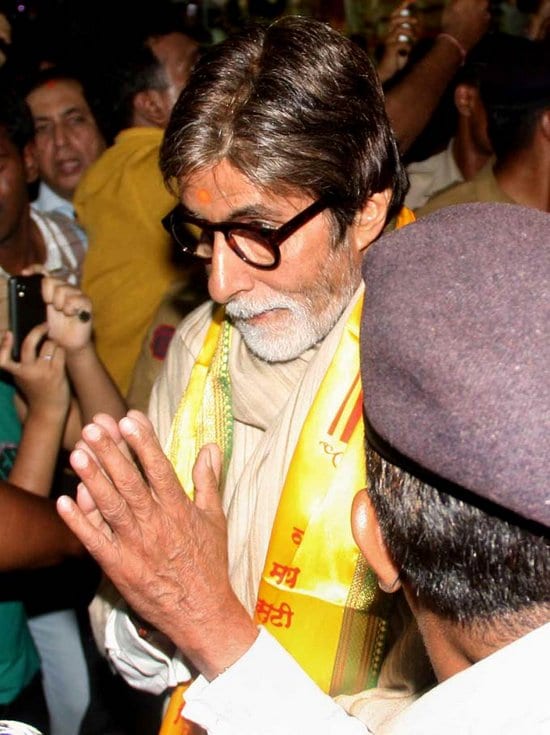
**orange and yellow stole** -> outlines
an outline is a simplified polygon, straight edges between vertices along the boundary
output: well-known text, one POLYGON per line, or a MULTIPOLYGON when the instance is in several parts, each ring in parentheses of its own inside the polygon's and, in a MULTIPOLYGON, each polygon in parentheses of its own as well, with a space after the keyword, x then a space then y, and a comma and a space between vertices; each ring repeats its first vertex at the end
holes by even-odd
MULTIPOLYGON (((323 379, 303 426, 285 481, 275 519, 259 590, 255 616, 257 621, 270 631, 323 690, 331 694, 354 693, 376 685, 385 650, 387 622, 390 612, 390 598, 379 590, 376 580, 353 540, 350 524, 350 510, 353 497, 366 483, 358 341, 362 302, 359 298, 346 324, 331 364, 323 379)), ((230 459, 232 435, 230 384, 227 364, 231 329, 220 308, 214 317, 191 375, 189 386, 176 413, 168 442, 168 454, 186 491, 193 496, 191 472, 197 451, 206 442, 214 441, 220 445, 226 462, 230 459)), ((164 719, 161 735, 181 735, 192 732, 193 725, 177 714, 182 703, 183 689, 179 686, 173 693, 168 713, 164 719)), ((402 226, 415 218, 405 209, 395 225, 402 226)))

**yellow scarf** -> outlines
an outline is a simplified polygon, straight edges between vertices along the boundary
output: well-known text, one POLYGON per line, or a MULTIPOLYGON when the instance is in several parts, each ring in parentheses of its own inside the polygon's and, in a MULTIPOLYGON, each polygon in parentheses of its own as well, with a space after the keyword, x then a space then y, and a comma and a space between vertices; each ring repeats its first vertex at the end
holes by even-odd
MULTIPOLYGON (((273 634, 323 690, 331 694, 352 693, 375 686, 385 651, 387 621, 390 611, 389 597, 380 592, 374 575, 367 566, 353 539, 350 524, 350 508, 353 497, 366 483, 359 360, 359 328, 362 305, 360 298, 349 318, 330 366, 324 377, 302 428, 280 498, 258 594, 255 619, 273 634)), ((220 308, 214 317, 191 375, 188 387, 175 415, 168 441, 168 455, 186 491, 193 495, 191 472, 197 452, 204 443, 214 441, 220 445, 227 464, 231 452, 232 426, 228 359, 231 328, 220 308)), ((173 735, 191 732, 193 726, 182 717, 165 716, 160 735, 173 735)), ((172 695, 171 707, 181 707, 183 690, 179 686, 172 695)), ((398 227, 414 220, 411 212, 405 209, 396 222, 398 227)))

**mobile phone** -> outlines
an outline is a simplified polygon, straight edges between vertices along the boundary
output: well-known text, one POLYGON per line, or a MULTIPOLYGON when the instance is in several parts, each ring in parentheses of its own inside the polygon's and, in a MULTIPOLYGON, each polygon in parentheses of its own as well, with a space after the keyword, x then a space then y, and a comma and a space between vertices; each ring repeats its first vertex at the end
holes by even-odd
POLYGON ((12 360, 20 361, 21 347, 22 343, 29 332, 36 326, 45 322, 47 318, 46 305, 43 299, 41 290, 42 274, 35 274, 28 276, 11 276, 8 281, 9 327, 13 334, 12 360))

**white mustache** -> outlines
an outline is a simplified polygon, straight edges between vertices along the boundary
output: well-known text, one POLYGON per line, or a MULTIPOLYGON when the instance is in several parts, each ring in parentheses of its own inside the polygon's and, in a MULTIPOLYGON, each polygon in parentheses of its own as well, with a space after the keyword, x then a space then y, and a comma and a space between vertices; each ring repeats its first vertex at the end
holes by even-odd
POLYGON ((277 309, 287 309, 292 311, 296 311, 298 305, 292 298, 279 294, 276 297, 268 301, 232 301, 226 304, 226 313, 232 320, 247 320, 266 312, 277 309))

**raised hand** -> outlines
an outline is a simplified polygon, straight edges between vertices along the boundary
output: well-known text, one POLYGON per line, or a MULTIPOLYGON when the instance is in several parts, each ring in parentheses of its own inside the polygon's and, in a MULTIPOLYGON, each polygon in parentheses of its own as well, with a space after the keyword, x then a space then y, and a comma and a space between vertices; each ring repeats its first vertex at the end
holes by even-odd
POLYGON ((60 280, 45 275, 42 284, 42 294, 47 307, 47 316, 49 328, 49 336, 70 353, 78 352, 87 348, 91 340, 92 328, 91 315, 92 307, 90 299, 77 287, 60 280))
POLYGON ((202 448, 194 469, 195 503, 186 496, 147 419, 138 411, 131 411, 118 424, 118 429, 104 417, 98 416, 94 422, 83 429, 81 441, 71 456, 71 464, 82 480, 76 504, 65 496, 58 501, 58 510, 65 521, 103 568, 129 604, 138 614, 171 638, 174 642, 207 677, 215 676, 244 652, 257 636, 256 627, 232 591, 228 576, 227 531, 218 491, 221 462, 219 449, 212 444, 202 448), (143 474, 130 456, 130 450, 143 470, 143 474))
POLYGON ((11 355, 13 336, 9 330, 5 333, 0 344, 0 367, 10 372, 21 395, 15 396, 15 405, 24 424, 22 433, 14 463, 7 478, 16 485, 38 495, 45 495, 49 493, 70 404, 70 391, 65 369, 65 351, 47 338, 48 325, 44 323, 31 330, 22 343, 19 362, 12 361, 11 355))
POLYGON ((418 41, 421 31, 419 20, 409 9, 412 0, 404 0, 391 13, 386 34, 382 41, 382 54, 377 66, 377 71, 381 81, 385 82, 389 79, 406 64, 410 53, 414 45, 418 41))

